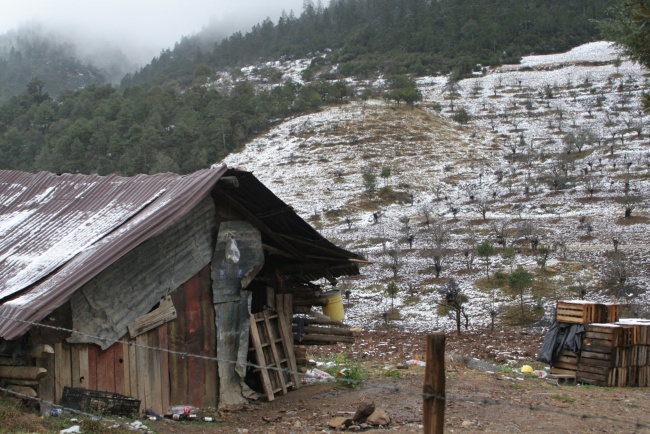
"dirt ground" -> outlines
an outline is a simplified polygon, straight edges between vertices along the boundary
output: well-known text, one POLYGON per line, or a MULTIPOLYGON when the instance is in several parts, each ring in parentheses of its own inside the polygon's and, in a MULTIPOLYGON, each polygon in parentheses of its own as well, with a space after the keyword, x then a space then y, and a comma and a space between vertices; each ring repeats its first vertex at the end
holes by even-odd
MULTIPOLYGON (((469 368, 463 361, 447 361, 445 432, 524 432, 528 433, 635 432, 650 432, 650 391, 645 388, 608 388, 589 386, 552 385, 545 380, 519 374, 520 367, 525 363, 540 367, 534 360, 543 339, 540 333, 504 332, 476 333, 447 337, 446 355, 461 354, 505 367, 494 373, 469 368), (505 368, 507 360, 511 360, 512 369, 505 368)), ((317 433, 335 431, 328 427, 328 421, 336 416, 351 417, 362 399, 372 399, 376 406, 384 409, 392 419, 387 427, 364 430, 370 432, 422 433, 422 389, 425 367, 412 366, 396 375, 386 376, 386 366, 412 359, 424 359, 426 336, 395 332, 362 333, 355 344, 315 348, 309 356, 322 360, 340 354, 361 359, 370 376, 364 386, 357 390, 331 383, 307 385, 269 402, 256 402, 239 411, 218 414, 216 423, 164 421, 147 423, 159 433, 317 433)))

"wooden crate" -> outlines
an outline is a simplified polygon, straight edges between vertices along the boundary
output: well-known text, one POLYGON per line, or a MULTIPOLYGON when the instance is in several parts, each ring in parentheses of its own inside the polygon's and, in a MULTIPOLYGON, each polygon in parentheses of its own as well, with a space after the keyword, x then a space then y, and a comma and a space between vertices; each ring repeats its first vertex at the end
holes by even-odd
POLYGON ((560 354, 560 355, 551 368, 550 373, 557 375, 570 375, 575 377, 578 366, 579 356, 575 353, 570 350, 565 348, 560 354))
POLYGON ((632 343, 635 345, 650 345, 650 321, 642 319, 624 319, 616 322, 615 324, 629 327, 633 330, 632 343))
POLYGON ((613 347, 628 347, 632 345, 633 328, 627 326, 615 324, 608 324, 594 323, 585 326, 585 336, 583 340, 583 344, 613 347))
POLYGON ((580 364, 576 373, 576 379, 578 382, 595 385, 602 386, 609 386, 608 381, 610 377, 610 372, 611 368, 607 367, 595 366, 584 365, 580 364))
POLYGON ((595 322, 595 319, 599 317, 601 310, 598 310, 595 303, 579 300, 577 301, 560 301, 557 303, 556 316, 557 321, 564 323, 585 324, 595 322))
POLYGON ((619 320, 620 312, 620 305, 612 303, 606 304, 597 303, 580 300, 574 300, 570 301, 558 301, 557 308, 556 318, 558 322, 581 324, 596 323, 612 323, 619 320))
POLYGON ((620 317, 620 304, 611 303, 607 303, 603 305, 606 312, 606 318, 601 322, 611 323, 615 323, 619 321, 620 317))

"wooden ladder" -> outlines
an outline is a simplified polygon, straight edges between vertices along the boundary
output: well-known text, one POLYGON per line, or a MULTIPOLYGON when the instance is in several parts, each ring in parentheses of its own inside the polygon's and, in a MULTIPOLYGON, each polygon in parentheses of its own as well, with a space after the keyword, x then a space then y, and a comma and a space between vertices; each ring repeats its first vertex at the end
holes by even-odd
POLYGON ((300 380, 298 376, 293 345, 293 339, 290 324, 287 324, 287 317, 284 313, 284 305, 279 303, 276 311, 267 310, 251 315, 250 320, 250 332, 252 344, 251 350, 255 352, 256 362, 261 367, 254 370, 261 374, 262 385, 268 401, 274 400, 276 395, 285 395, 290 387, 296 388, 300 387, 300 380))

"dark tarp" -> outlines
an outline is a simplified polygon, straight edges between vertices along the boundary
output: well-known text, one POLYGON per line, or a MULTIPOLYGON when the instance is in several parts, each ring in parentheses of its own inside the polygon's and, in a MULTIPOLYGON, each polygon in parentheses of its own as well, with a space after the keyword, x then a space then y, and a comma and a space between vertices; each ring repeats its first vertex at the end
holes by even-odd
POLYGON ((579 355, 581 349, 582 339, 584 335, 585 331, 584 325, 580 324, 559 323, 554 321, 547 333, 539 353, 536 360, 553 366, 563 349, 566 348, 579 355))

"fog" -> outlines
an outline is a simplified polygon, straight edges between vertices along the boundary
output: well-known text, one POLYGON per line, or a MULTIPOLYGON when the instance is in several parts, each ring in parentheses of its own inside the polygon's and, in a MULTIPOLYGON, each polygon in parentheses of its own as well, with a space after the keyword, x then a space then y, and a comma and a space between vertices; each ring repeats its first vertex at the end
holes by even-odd
POLYGON ((213 35, 220 37, 227 36, 238 30, 245 31, 268 17, 276 24, 283 11, 299 16, 302 12, 303 0, 116 0, 104 3, 86 0, 3 0, 0 15, 0 34, 26 26, 39 25, 71 37, 82 52, 94 51, 98 45, 113 50, 122 50, 132 62, 142 65, 146 64, 163 49, 170 48, 184 36, 190 36, 209 26, 213 35))

